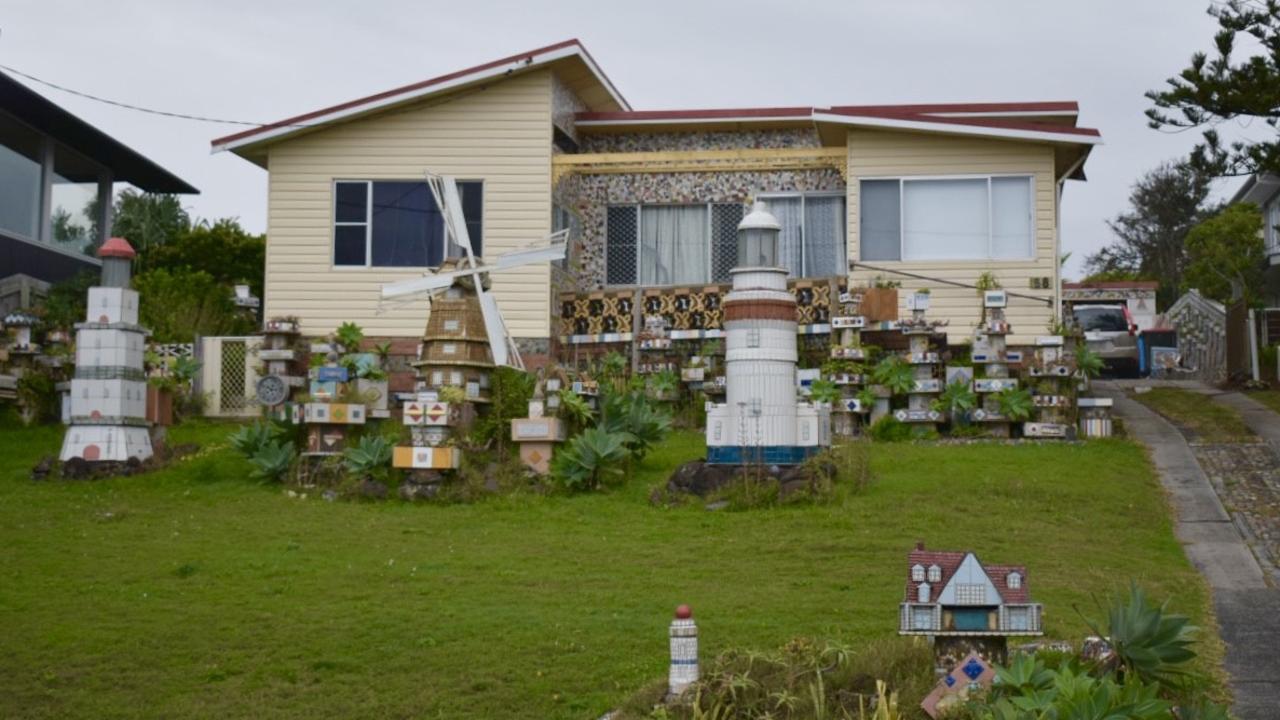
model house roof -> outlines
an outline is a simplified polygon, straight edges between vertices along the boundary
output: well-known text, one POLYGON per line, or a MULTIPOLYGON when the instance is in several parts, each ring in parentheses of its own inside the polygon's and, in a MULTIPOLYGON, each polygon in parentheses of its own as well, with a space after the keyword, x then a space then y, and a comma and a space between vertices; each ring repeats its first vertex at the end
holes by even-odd
MULTIPOLYGON (((940 551, 926 550, 923 543, 919 543, 908 555, 907 570, 906 599, 912 603, 918 596, 918 588, 922 583, 914 580, 912 570, 918 565, 925 569, 926 581, 932 589, 931 597, 936 598, 952 579, 966 558, 974 553, 963 551, 940 551), (927 581, 929 567, 936 566, 942 571, 940 581, 932 582, 927 581)), ((986 565, 978 561, 1004 602, 1016 604, 1029 602, 1029 594, 1025 567, 1018 565, 986 565), (1018 573, 1020 581, 1017 588, 1010 588, 1008 577, 1014 573, 1018 573)))
MULTIPOLYGON (((194 187, 149 159, 71 113, 0 71, 0 110, 28 126, 38 129, 74 151, 111 170, 114 180, 128 182, 145 191, 163 193, 192 194, 199 193, 194 187)), ((83 181, 97 182, 97 177, 83 178, 83 181)), ((69 178, 78 181, 82 178, 69 178)))
POLYGON ((842 144, 846 126, 1038 141, 1059 144, 1064 177, 1083 178, 1080 168, 1091 146, 1102 143, 1097 129, 1077 127, 1078 104, 1068 101, 994 103, 812 106, 633 111, 578 40, 573 39, 261 126, 213 140, 213 149, 240 151, 315 128, 473 85, 489 82, 540 67, 552 67, 589 109, 576 115, 575 124, 583 131, 668 130, 700 130, 753 127, 817 126, 827 144, 842 144))

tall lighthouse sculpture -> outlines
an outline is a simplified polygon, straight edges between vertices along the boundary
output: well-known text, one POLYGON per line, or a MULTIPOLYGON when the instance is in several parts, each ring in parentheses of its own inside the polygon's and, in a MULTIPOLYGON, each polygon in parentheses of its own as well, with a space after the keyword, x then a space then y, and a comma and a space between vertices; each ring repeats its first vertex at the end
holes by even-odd
POLYGON ((100 285, 88 289, 86 322, 77 324, 76 369, 71 385, 71 423, 66 432, 60 455, 62 462, 77 459, 92 462, 147 460, 154 453, 145 416, 146 388, 143 360, 147 330, 138 324, 139 293, 130 288, 131 263, 135 255, 133 248, 123 238, 110 238, 97 252, 103 263, 100 285))
POLYGON ((738 227, 738 265, 731 271, 732 289, 722 305, 726 340, 726 403, 709 406, 706 432, 707 464, 746 464, 795 465, 830 444, 830 408, 797 402, 797 339, 796 301, 787 288, 787 270, 779 266, 778 247, 780 224, 759 200, 738 227))

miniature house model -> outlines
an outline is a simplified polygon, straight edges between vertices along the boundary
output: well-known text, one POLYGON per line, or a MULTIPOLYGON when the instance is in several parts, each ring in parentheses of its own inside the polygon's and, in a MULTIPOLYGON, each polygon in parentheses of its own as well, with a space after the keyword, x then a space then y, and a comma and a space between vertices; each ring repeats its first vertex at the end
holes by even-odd
POLYGON ((138 325, 139 294, 130 288, 130 266, 135 252, 126 240, 112 237, 98 251, 103 262, 101 285, 88 290, 86 322, 77 324, 75 375, 71 382, 71 421, 61 449, 60 460, 110 461, 147 460, 153 453, 145 413, 147 384, 143 368, 144 347, 147 330, 138 325))
POLYGON ((1041 635, 1041 605, 1030 601, 1025 567, 1010 565, 983 565, 972 552, 926 550, 923 543, 918 543, 908 556, 907 569, 906 598, 900 607, 900 635, 920 635, 934 637, 997 637, 1041 635))
POLYGON ((763 463, 773 465, 798 464, 830 443, 830 409, 797 402, 797 340, 796 301, 787 288, 787 271, 778 265, 779 222, 758 201, 739 226, 737 267, 731 271, 733 285, 723 304, 726 345, 726 403, 708 405, 706 437, 708 464, 763 463))
POLYGON ((490 375, 495 365, 490 346, 490 340, 474 283, 488 281, 480 276, 459 277, 453 285, 431 299, 431 309, 423 339, 421 359, 413 364, 426 387, 438 390, 451 385, 464 389, 468 400, 474 402, 488 402, 490 375))

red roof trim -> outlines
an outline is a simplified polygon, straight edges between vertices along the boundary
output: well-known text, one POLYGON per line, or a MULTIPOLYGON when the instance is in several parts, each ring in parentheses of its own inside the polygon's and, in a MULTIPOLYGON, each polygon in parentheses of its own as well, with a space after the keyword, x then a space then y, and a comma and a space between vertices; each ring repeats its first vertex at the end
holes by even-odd
MULTIPOLYGON (((575 46, 594 64, 598 65, 578 39, 568 40, 467 68, 436 77, 306 113, 215 139, 210 143, 215 146, 230 143, 278 128, 301 124, 308 120, 384 99, 426 88, 468 75, 526 59, 532 60, 534 56, 575 46)), ((603 81, 616 93, 616 89, 601 70, 603 81)))
POLYGON ((925 104, 881 105, 856 105, 832 106, 830 110, 837 113, 850 112, 860 113, 873 112, 886 112, 919 114, 940 113, 968 113, 979 114, 999 112, 1020 112, 1030 114, 1045 112, 1079 111, 1078 103, 1071 101, 1042 101, 1036 102, 925 104))
POLYGON ((574 118, 579 122, 602 121, 634 121, 739 118, 766 119, 774 118, 797 119, 809 119, 813 111, 813 107, 782 107, 777 108, 706 109, 696 110, 668 110, 617 112, 578 112, 574 118))
POLYGON ((999 118, 970 118, 942 117, 937 115, 882 111, 861 110, 857 111, 830 111, 830 114, 853 118, 862 117, 946 125, 1041 132, 1055 134, 1101 137, 1100 132, 1096 129, 999 118))

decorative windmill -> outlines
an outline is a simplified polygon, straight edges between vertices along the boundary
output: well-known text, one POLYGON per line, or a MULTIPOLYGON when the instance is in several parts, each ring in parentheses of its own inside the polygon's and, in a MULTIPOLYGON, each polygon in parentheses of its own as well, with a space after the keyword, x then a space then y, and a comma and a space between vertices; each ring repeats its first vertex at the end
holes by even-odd
POLYGON ((524 364, 503 320, 495 298, 484 288, 490 273, 514 269, 538 262, 564 259, 566 230, 550 234, 542 242, 498 256, 491 263, 481 264, 474 256, 455 181, 451 177, 428 174, 427 181, 441 214, 450 246, 460 248, 465 255, 453 263, 453 269, 444 269, 423 277, 383 285, 381 292, 382 301, 393 300, 410 302, 425 294, 431 298, 432 312, 424 338, 423 359, 417 364, 425 381, 432 387, 455 385, 470 389, 471 380, 464 368, 486 369, 503 365, 524 369, 524 364))

